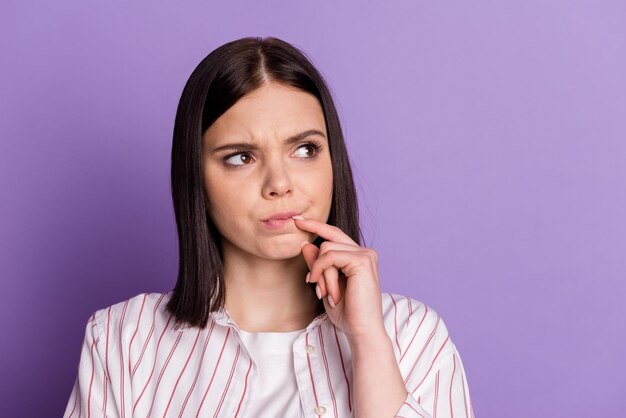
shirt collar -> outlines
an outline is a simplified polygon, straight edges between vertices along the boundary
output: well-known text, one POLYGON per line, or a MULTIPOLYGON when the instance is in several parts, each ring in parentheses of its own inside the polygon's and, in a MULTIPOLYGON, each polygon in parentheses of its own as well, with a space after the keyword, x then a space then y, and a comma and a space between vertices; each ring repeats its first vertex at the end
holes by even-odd
MULTIPOLYGON (((224 326, 231 326, 238 331, 240 331, 236 323, 228 313, 226 309, 223 307, 216 311, 210 313, 211 318, 218 324, 224 326)), ((319 325, 328 319, 328 314, 329 313, 325 312, 315 317, 311 322, 306 328, 306 333, 314 329, 319 325)))
MULTIPOLYGON (((231 326, 238 331, 240 331, 236 323, 230 316, 224 306, 216 311, 210 312, 209 317, 217 324, 224 326, 231 326)), ((315 317, 311 322, 306 328, 306 333, 314 329, 319 325, 328 320, 328 312, 323 312, 315 317)), ((191 328, 187 323, 176 328, 179 331, 183 331, 187 329, 191 328)), ((173 291, 169 291, 166 296, 170 297, 173 293, 173 291)))

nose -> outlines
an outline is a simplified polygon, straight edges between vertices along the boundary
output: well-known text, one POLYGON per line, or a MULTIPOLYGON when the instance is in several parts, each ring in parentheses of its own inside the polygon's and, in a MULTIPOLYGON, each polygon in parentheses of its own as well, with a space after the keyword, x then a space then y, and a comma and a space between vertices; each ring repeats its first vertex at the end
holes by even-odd
POLYGON ((286 166, 284 162, 281 159, 277 158, 267 162, 265 173, 264 172, 265 179, 262 193, 264 198, 271 199, 284 196, 292 193, 293 185, 286 166))

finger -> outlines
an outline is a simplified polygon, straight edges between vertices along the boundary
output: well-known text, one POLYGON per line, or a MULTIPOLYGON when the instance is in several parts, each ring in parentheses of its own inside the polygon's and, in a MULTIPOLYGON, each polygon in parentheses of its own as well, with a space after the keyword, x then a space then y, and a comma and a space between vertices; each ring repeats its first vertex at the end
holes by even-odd
MULTIPOLYGON (((315 281, 320 289, 321 298, 326 298, 330 295, 336 305, 341 302, 343 292, 339 283, 340 272, 336 267, 332 266, 322 271, 321 278, 309 279, 309 283, 315 281)), ((301 244, 303 244, 302 249, 310 269, 317 258, 322 254, 330 250, 336 250, 353 251, 360 250, 363 248, 357 245, 339 243, 328 241, 322 242, 322 249, 306 241, 301 244)), ((343 283, 344 289, 346 285, 346 278, 342 275, 343 283)))
POLYGON ((319 248, 314 244, 304 240, 301 244, 302 251, 308 266, 310 270, 315 260, 322 254, 330 250, 337 250, 354 251, 361 250, 364 248, 357 245, 346 244, 329 241, 323 242, 319 248))
POLYGON ((341 292, 339 286, 339 271, 336 267, 332 267, 323 271, 324 280, 326 293, 327 296, 331 297, 335 306, 340 302, 341 296, 341 292))
MULTIPOLYGON (((319 248, 314 244, 304 240, 301 245, 303 255, 310 271, 315 260, 322 254, 332 249, 337 250, 354 251, 364 248, 357 245, 339 243, 330 241, 326 241, 321 244, 322 248, 319 248)), ((326 290, 324 284, 320 284, 320 289, 323 295, 326 290)), ((334 297, 341 297, 341 291, 338 295, 333 293, 334 297)), ((337 303, 338 299, 333 299, 337 303)), ((309 277, 309 282, 313 282, 312 281, 309 277)), ((339 271, 337 271, 337 276, 339 275, 339 271)))
POLYGON ((317 286, 318 286, 320 290, 321 298, 322 298, 326 297, 327 293, 327 287, 326 282, 325 271, 322 271, 320 277, 316 278, 317 286))
POLYGON ((337 249, 349 251, 353 251, 364 248, 356 244, 349 244, 341 243, 330 241, 324 241, 321 245, 322 248, 319 248, 314 244, 308 241, 302 241, 301 246, 302 252, 310 272, 313 263, 319 256, 321 254, 330 249, 337 249))
POLYGON ((316 256, 318 257, 326 252, 330 250, 356 251, 364 250, 362 249, 366 248, 358 245, 348 244, 330 241, 323 241, 320 246, 320 253, 316 256))
POLYGON ((316 245, 311 243, 307 241, 303 241, 301 249, 306 262, 310 272, 313 264, 317 258, 319 254, 320 250, 316 245))
POLYGON ((347 244, 358 245, 355 241, 342 231, 339 227, 318 221, 312 218, 301 219, 294 217, 293 218, 297 227, 314 233, 330 241, 338 242, 347 244))
POLYGON ((308 283, 315 283, 317 288, 319 288, 320 292, 320 299, 324 298, 326 296, 327 292, 327 288, 325 279, 324 272, 323 272, 314 279, 313 278, 312 272, 310 270, 309 274, 308 283))
POLYGON ((318 257, 313 264, 311 271, 310 281, 317 281, 323 278, 321 273, 325 270, 333 266, 342 272, 348 277, 352 275, 352 271, 356 268, 362 266, 366 266, 373 270, 377 267, 372 264, 373 263, 372 259, 368 256, 366 252, 361 251, 357 252, 352 251, 330 250, 319 256, 318 257))
POLYGON ((323 299, 325 298, 327 293, 326 291, 325 278, 323 272, 322 273, 321 277, 317 282, 317 286, 319 287, 320 291, 321 299, 323 299))

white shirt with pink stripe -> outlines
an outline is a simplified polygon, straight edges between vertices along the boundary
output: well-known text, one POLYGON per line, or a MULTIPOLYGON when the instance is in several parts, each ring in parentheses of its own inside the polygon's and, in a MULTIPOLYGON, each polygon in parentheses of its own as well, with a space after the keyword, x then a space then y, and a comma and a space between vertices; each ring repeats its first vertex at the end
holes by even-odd
MULTIPOLYGON (((352 369, 350 348, 345 334, 332 323, 326 313, 319 315, 303 330, 284 333, 251 333, 241 330, 224 309, 212 313, 205 329, 186 327, 175 330, 173 318, 164 308, 171 293, 143 293, 95 312, 87 321, 76 378, 63 418, 102 417, 114 418, 151 417, 232 417, 259 418, 263 417, 326 418, 353 417, 352 369)), ((467 379, 459 352, 453 343, 444 322, 436 311, 417 300, 399 294, 381 293, 384 321, 408 394, 395 416, 407 418, 474 418, 467 379)))

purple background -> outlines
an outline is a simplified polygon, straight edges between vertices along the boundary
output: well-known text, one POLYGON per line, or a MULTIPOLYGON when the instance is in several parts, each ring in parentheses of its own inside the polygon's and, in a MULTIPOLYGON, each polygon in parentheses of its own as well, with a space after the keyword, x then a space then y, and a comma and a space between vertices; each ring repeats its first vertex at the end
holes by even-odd
POLYGON ((306 50, 326 77, 336 99, 356 175, 367 245, 379 251, 382 291, 408 294, 441 313, 463 358, 475 411, 478 418, 626 416, 625 313, 626 269, 626 4, 622 1, 485 1, 459 2, 405 1, 372 6, 359 2, 156 2, 3 2, 0 18, 2 73, 0 80, 0 273, 3 294, 0 312, 4 325, 1 349, 0 404, 6 417, 61 417, 75 379, 85 323, 92 312, 145 291, 168 291, 174 286, 177 263, 175 227, 169 189, 170 152, 174 117, 181 91, 194 66, 215 47, 242 36, 277 36, 306 50))

